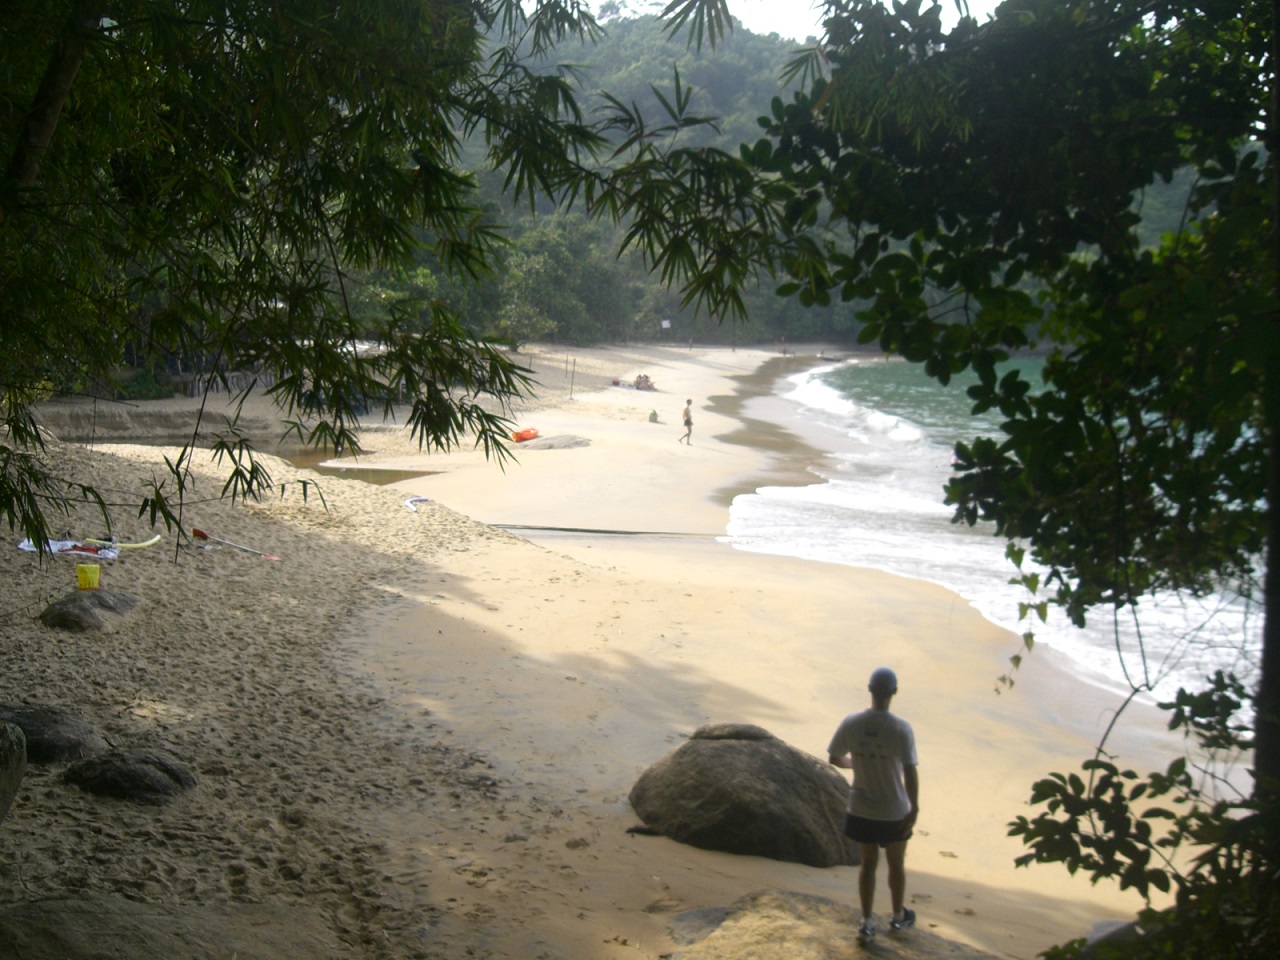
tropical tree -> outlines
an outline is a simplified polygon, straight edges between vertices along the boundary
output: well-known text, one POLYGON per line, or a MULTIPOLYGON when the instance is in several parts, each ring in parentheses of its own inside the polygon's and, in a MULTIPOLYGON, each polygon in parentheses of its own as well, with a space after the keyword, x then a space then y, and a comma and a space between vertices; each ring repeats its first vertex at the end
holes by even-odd
MULTIPOLYGON (((53 391, 105 390, 126 349, 137 364, 193 364, 213 379, 249 370, 286 410, 300 439, 337 450, 357 449, 359 416, 404 397, 407 422, 421 444, 448 448, 467 434, 501 457, 505 405, 527 387, 525 372, 496 343, 478 337, 433 291, 488 272, 502 240, 460 157, 464 143, 482 145, 484 164, 500 172, 509 195, 521 201, 589 199, 603 216, 624 211, 602 158, 624 168, 642 149, 651 161, 661 152, 629 133, 627 116, 588 121, 574 97, 572 68, 545 64, 556 43, 579 45, 598 36, 599 26, 580 0, 288 0, 13 0, 0 20, 0 289, 0 513, 39 544, 48 536, 47 512, 92 492, 54 480, 43 465, 32 404, 53 391), (425 237, 430 262, 443 272, 402 308, 368 309, 380 296, 357 285, 373 271, 411 271, 425 237)), ((235 464, 229 494, 254 496, 270 481, 234 429, 220 445, 235 464)), ((702 36, 725 16, 723 0, 676 4, 672 18, 702 36)), ((169 491, 157 487, 144 505, 154 519, 181 523, 169 491)), ((630 186, 644 182, 645 169, 633 167, 630 186)), ((173 473, 181 501, 182 463, 173 473)))
POLYGON ((554 254, 518 251, 508 258, 502 286, 502 299, 495 332, 515 344, 550 338, 561 319, 573 322, 581 313, 581 305, 569 295, 563 284, 564 273, 554 254))
POLYGON ((628 311, 627 297, 631 283, 626 261, 617 258, 612 229, 576 214, 539 217, 512 225, 512 241, 501 272, 501 304, 492 331, 513 342, 537 340, 582 344, 617 338, 619 317, 628 311))
MULTIPOLYGON (((1265 605, 1256 685, 1223 675, 1204 694, 1180 694, 1173 715, 1210 745, 1253 750, 1252 795, 1214 805, 1180 766, 1142 780, 1098 755, 1087 778, 1057 775, 1036 786, 1047 812, 1015 826, 1041 858, 1147 889, 1177 883, 1182 924, 1165 948, 1275 953, 1280 771, 1280 584, 1273 560, 1280 540, 1280 424, 1276 124, 1272 111, 1277 5, 1206 0, 1009 0, 988 24, 965 19, 944 33, 937 5, 827 0, 826 38, 791 65, 801 92, 774 101, 761 138, 735 154, 681 140, 706 125, 678 73, 655 114, 620 98, 596 121, 582 115, 567 68, 532 69, 557 42, 590 40, 599 28, 576 0, 289 0, 14 0, 0 24, 6 79, 0 90, 0 419, 0 512, 42 542, 50 506, 93 493, 56 482, 43 467, 31 405, 52 389, 81 389, 107 377, 121 357, 195 359, 218 377, 234 369, 259 370, 308 442, 353 448, 360 411, 394 393, 409 398, 409 421, 422 443, 448 447, 470 431, 495 453, 506 423, 480 401, 514 399, 526 382, 517 364, 461 324, 427 284, 413 310, 364 311, 350 287, 359 270, 410 265, 422 236, 453 282, 490 268, 501 241, 458 160, 463 140, 480 143, 511 195, 571 204, 623 226, 622 241, 682 292, 682 306, 741 317, 745 290, 764 272, 783 275, 780 292, 809 304, 861 304, 862 334, 943 381, 972 367, 974 408, 1004 414, 1002 436, 961 445, 948 497, 962 521, 988 520, 1044 570, 1022 574, 1028 587, 1075 618, 1133 610, 1152 591, 1205 592, 1227 581, 1265 605), (1139 243, 1134 196, 1185 169, 1195 176, 1183 228, 1155 248, 1139 243), (1043 384, 1029 384, 999 366, 1013 352, 1034 345, 1048 351, 1043 384), (1183 840, 1198 846, 1194 870, 1178 870, 1168 855, 1183 840), (1133 812, 1142 795, 1190 800, 1183 808, 1133 812)), ((723 0, 671 0, 664 16, 698 43, 722 36, 729 18, 723 0)), ((250 455, 239 461, 231 495, 256 493, 267 481, 250 455)), ((177 519, 160 489, 148 501, 154 518, 177 519)))
POLYGON ((1169 590, 1197 596, 1227 586, 1266 609, 1260 650, 1243 634, 1240 648, 1260 661, 1248 687, 1230 675, 1216 675, 1205 693, 1181 693, 1169 709, 1206 747, 1252 751, 1254 784, 1250 797, 1213 796, 1181 762, 1147 779, 1117 768, 1102 749, 1083 776, 1057 774, 1035 785, 1043 814, 1012 825, 1031 847, 1024 861, 1051 860, 1148 892, 1176 885, 1180 910, 1162 920, 1160 946, 1130 947, 1131 955, 1272 956, 1280 936, 1276 873, 1280 863, 1280 570, 1280 416, 1276 143, 1280 128, 1273 111, 1277 4, 1132 0, 1009 0, 984 25, 966 17, 946 33, 937 5, 828 0, 825 41, 792 64, 809 85, 789 100, 775 99, 764 137, 722 167, 720 182, 738 184, 697 214, 726 222, 765 191, 780 226, 735 260, 720 276, 765 263, 785 274, 780 292, 817 304, 861 302, 862 337, 911 360, 944 384, 963 369, 975 370, 974 411, 999 410, 1003 433, 957 446, 957 474, 946 491, 959 522, 991 521, 1034 595, 1028 611, 1058 604, 1073 619, 1140 616, 1142 598, 1169 590), (1195 177, 1181 227, 1155 248, 1141 244, 1135 202, 1146 188, 1184 171, 1195 177), (1047 353, 1042 384, 1031 384, 1000 364, 1031 346, 1047 353), (1183 844, 1195 847, 1190 870, 1177 865, 1183 844))

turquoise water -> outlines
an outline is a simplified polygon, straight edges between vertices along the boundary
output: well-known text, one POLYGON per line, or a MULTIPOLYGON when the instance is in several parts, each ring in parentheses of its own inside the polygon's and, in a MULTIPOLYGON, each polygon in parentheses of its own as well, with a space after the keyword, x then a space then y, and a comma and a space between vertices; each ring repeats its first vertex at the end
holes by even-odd
MULTIPOLYGON (((1031 625, 1038 643, 1047 643, 1069 656, 1083 676, 1101 685, 1126 690, 1132 685, 1152 689, 1159 700, 1170 697, 1181 684, 1200 689, 1204 677, 1218 667, 1233 670, 1243 678, 1253 677, 1260 643, 1261 613, 1233 596, 1214 596, 1197 601, 1172 596, 1157 598, 1141 607, 1137 624, 1127 617, 1113 622, 1107 610, 1096 611, 1088 628, 1078 629, 1052 610, 1047 624, 1020 622, 1017 604, 1028 599, 1024 591, 1007 583, 1015 572, 990 524, 972 528, 951 523, 952 509, 942 502, 955 442, 998 430, 996 417, 973 418, 964 388, 972 381, 960 377, 945 389, 906 362, 873 358, 826 364, 781 380, 766 419, 774 419, 826 453, 811 486, 765 487, 733 500, 727 539, 741 549, 875 568, 940 584, 963 596, 988 619, 1019 634, 1031 625)), ((1038 384, 1039 360, 1021 360, 1024 377, 1038 384)))

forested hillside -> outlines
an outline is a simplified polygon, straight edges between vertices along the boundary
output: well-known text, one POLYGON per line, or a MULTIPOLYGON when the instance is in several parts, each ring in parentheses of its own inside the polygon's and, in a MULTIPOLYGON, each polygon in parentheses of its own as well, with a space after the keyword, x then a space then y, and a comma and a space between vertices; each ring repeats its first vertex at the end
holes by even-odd
MULTIPOLYGON (((452 277, 424 252, 414 270, 395 276, 369 275, 354 296, 361 310, 380 311, 397 302, 403 310, 437 297, 457 309, 473 332, 518 343, 534 340, 582 344, 607 341, 654 340, 742 343, 817 340, 852 342, 856 329, 856 303, 804 308, 793 298, 778 298, 768 280, 746 293, 747 320, 720 322, 682 306, 680 296, 649 273, 633 250, 619 256, 620 229, 590 219, 580 207, 566 212, 542 207, 535 212, 506 206, 498 174, 480 175, 481 192, 490 210, 502 210, 506 246, 499 271, 476 282, 470 276, 452 277)), ((777 36, 762 37, 739 27, 714 48, 695 49, 665 37, 657 17, 608 21, 605 35, 594 45, 557 48, 557 60, 538 64, 544 72, 569 72, 576 78, 580 101, 590 120, 606 107, 607 96, 642 113, 651 125, 665 121, 663 101, 674 102, 678 81, 689 96, 689 112, 714 122, 681 132, 682 143, 733 151, 760 138, 759 116, 768 112, 772 97, 788 95, 780 79, 797 46, 777 36)), ((1171 186, 1157 184, 1136 199, 1145 221, 1144 242, 1154 244, 1163 232, 1178 228, 1188 184, 1180 177, 1171 186)), ((480 169, 481 144, 476 144, 476 169, 480 169)))
MULTIPOLYGON (((666 289, 631 250, 618 257, 621 236, 613 226, 591 220, 580 207, 566 212, 504 208, 500 179, 493 173, 480 177, 482 195, 491 210, 502 210, 507 244, 499 271, 476 282, 469 276, 451 277, 424 252, 415 270, 397 276, 367 275, 356 298, 361 311, 383 310, 396 301, 413 310, 404 298, 439 298, 456 308, 474 333, 522 342, 534 340, 573 343, 658 340, 739 343, 808 339, 851 340, 854 328, 854 310, 849 304, 814 310, 775 296, 770 282, 746 293, 748 319, 724 324, 681 306, 679 292, 666 289)), ((656 17, 607 22, 605 36, 595 45, 557 47, 557 60, 539 64, 544 72, 571 71, 577 80, 579 102, 592 120, 607 104, 606 95, 640 111, 652 125, 664 122, 663 101, 676 98, 676 78, 690 98, 689 112, 715 121, 681 133, 682 142, 692 146, 718 145, 729 152, 760 137, 759 117, 767 112, 771 98, 783 92, 779 77, 797 46, 776 36, 762 37, 739 28, 713 49, 696 50, 664 36, 656 17)))
POLYGON ((693 101, 694 111, 715 117, 720 137, 709 130, 693 135, 691 143, 709 144, 717 142, 732 149, 759 136, 758 116, 767 112, 772 97, 780 93, 779 77, 798 46, 777 36, 763 37, 739 27, 711 49, 690 49, 681 41, 667 41, 655 17, 607 22, 608 37, 595 48, 583 51, 585 89, 606 92, 623 101, 645 106, 650 117, 657 117, 657 105, 650 90, 651 84, 670 88, 674 70, 696 91, 693 101))

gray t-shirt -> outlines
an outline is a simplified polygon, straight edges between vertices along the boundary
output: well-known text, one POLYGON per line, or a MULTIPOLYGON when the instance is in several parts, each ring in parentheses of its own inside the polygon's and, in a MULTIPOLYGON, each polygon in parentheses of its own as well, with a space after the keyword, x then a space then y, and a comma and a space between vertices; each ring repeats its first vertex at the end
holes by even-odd
POLYGON ((903 767, 918 765, 913 730, 907 722, 887 711, 870 709, 848 716, 841 722, 830 743, 828 755, 838 757, 850 754, 853 765, 853 784, 849 795, 848 812, 855 816, 876 820, 893 821, 901 820, 909 814, 911 805, 903 780, 903 767))

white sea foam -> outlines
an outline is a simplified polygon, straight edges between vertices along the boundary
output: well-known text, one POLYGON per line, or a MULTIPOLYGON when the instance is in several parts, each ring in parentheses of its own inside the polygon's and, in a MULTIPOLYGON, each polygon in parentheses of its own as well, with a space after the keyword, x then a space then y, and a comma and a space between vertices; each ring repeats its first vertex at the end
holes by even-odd
POLYGON ((1016 571, 1004 556, 1004 544, 989 527, 954 525, 943 494, 955 442, 996 428, 994 421, 975 421, 960 387, 941 389, 908 364, 877 360, 853 364, 824 366, 791 377, 778 389, 806 424, 829 427, 833 443, 821 483, 803 487, 768 487, 734 499, 727 538, 741 549, 875 568, 937 583, 960 594, 988 619, 1019 634, 1031 626, 1038 639, 1069 656, 1085 679, 1126 690, 1130 683, 1152 688, 1157 699, 1170 698, 1180 684, 1199 689, 1213 669, 1233 670, 1242 677, 1252 676, 1260 638, 1260 616, 1241 599, 1216 597, 1193 603, 1174 596, 1143 602, 1138 630, 1130 614, 1110 620, 1104 611, 1094 611, 1087 629, 1075 629, 1059 611, 1051 610, 1047 623, 1018 621, 1019 603, 1030 598, 1008 582, 1016 571), (1241 636, 1250 638, 1242 655, 1241 636))

